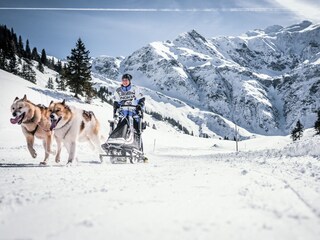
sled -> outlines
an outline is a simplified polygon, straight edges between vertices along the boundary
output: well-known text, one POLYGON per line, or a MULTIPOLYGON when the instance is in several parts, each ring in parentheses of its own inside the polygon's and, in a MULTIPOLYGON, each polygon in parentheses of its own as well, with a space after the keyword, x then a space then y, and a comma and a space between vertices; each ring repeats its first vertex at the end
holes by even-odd
POLYGON ((137 149, 124 146, 107 145, 103 145, 103 149, 106 153, 104 154, 100 154, 100 159, 102 163, 104 157, 110 157, 110 161, 112 164, 121 163, 130 163, 134 164, 140 162, 147 162, 147 159, 142 151, 137 150, 137 149))
POLYGON ((127 105, 121 107, 121 111, 124 111, 126 114, 119 117, 118 121, 109 121, 110 129, 110 133, 106 143, 101 145, 102 149, 106 152, 104 154, 100 154, 101 163, 105 157, 109 157, 112 164, 121 163, 131 163, 133 164, 141 162, 147 162, 148 159, 145 156, 143 152, 143 145, 141 136, 141 132, 146 128, 146 122, 142 123, 142 115, 137 115, 135 112, 135 106, 127 105), (134 122, 136 117, 139 117, 138 126, 140 133, 139 135, 134 127, 134 122))

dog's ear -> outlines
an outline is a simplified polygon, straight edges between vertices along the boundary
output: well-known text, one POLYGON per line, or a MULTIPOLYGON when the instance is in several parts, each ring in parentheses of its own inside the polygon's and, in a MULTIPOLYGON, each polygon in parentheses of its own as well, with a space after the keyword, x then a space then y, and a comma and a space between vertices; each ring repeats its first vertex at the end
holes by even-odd
POLYGON ((20 98, 16 97, 13 102, 17 101, 17 100, 20 98))
POLYGON ((63 105, 65 105, 65 99, 60 103, 63 105))
POLYGON ((51 103, 50 101, 49 106, 53 103, 53 100, 51 100, 51 103))
POLYGON ((25 94, 22 100, 25 101, 27 100, 27 98, 26 94, 25 94))

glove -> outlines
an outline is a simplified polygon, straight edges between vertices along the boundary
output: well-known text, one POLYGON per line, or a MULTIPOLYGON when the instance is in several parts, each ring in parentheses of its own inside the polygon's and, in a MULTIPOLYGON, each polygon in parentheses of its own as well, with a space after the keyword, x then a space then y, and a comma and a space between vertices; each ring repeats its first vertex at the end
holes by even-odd
POLYGON ((136 112, 141 112, 142 111, 142 107, 139 105, 137 105, 136 108, 136 112))

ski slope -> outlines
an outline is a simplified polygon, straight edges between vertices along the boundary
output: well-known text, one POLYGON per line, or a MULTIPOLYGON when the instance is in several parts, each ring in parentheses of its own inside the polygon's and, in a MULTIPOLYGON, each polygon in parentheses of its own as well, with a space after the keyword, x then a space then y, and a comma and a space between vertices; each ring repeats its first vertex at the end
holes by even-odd
MULTIPOLYGON (((313 137, 313 130, 306 130, 303 139, 293 144, 288 136, 258 137, 239 142, 240 153, 235 153, 235 143, 231 141, 197 138, 177 132, 165 123, 155 122, 160 126, 158 130, 148 129, 143 133, 146 152, 150 160, 148 164, 111 164, 107 161, 99 163, 97 152, 91 151, 87 145, 81 144, 78 149, 78 162, 70 167, 66 167, 67 154, 63 148, 61 163, 56 164, 52 155, 46 168, 38 165, 44 154, 40 141, 36 141, 37 159, 32 159, 26 148, 26 144, 20 127, 10 124, 10 106, 15 96, 22 97, 25 93, 32 102, 47 104, 52 100, 61 100, 66 97, 69 104, 85 109, 94 111, 101 123, 104 136, 107 136, 108 128, 106 124, 112 113, 111 106, 97 101, 90 105, 72 99, 68 94, 51 91, 27 82, 18 77, 0 70, 1 85, 0 125, 0 239, 173 239, 320 239, 320 162, 319 137, 313 137)), ((154 120, 148 118, 152 126, 154 120)))

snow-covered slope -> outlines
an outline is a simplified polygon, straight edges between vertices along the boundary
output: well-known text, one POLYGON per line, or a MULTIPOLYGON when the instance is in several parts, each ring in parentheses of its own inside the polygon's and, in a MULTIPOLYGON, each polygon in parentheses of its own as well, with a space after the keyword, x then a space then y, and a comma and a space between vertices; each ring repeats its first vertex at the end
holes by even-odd
MULTIPOLYGON (((81 108, 94 111, 101 123, 103 136, 108 133, 107 120, 111 118, 112 109, 110 105, 96 100, 90 105, 73 98, 68 92, 59 92, 38 86, 9 73, 0 70, 1 85, 0 125, 0 239, 91 239, 124 239, 251 239, 253 235, 260 239, 317 239, 320 233, 319 226, 320 167, 318 146, 320 139, 313 136, 313 130, 308 130, 300 141, 293 144, 288 136, 261 136, 239 142, 240 153, 234 153, 236 142, 195 137, 178 132, 167 123, 154 120, 147 113, 146 120, 153 124, 157 124, 158 129, 147 128, 143 135, 146 154, 151 161, 147 164, 138 164, 134 165, 99 163, 97 152, 91 151, 88 145, 82 144, 77 145, 79 162, 70 167, 64 167, 67 159, 66 149, 62 150, 62 162, 58 164, 54 163, 52 155, 47 167, 38 166, 44 152, 41 142, 37 139, 35 148, 38 153, 38 159, 34 159, 30 156, 20 126, 10 124, 10 106, 15 96, 22 97, 25 93, 31 101, 47 105, 52 100, 66 99, 68 104, 81 108)), ((190 108, 182 102, 151 90, 144 89, 150 91, 149 107, 170 111, 186 112, 199 110, 190 108)), ((108 80, 95 79, 96 83, 105 84, 108 80)), ((201 111, 192 116, 205 114, 201 111)))
POLYGON ((319 97, 320 79, 319 75, 320 69, 320 25, 306 21, 289 27, 271 26, 263 30, 250 31, 238 37, 229 37, 205 38, 194 30, 180 35, 172 41, 150 43, 125 58, 100 57, 93 61, 93 71, 112 79, 118 79, 123 72, 133 73, 135 83, 166 95, 180 100, 191 106, 195 106, 202 110, 213 112, 239 125, 248 131, 268 135, 288 133, 299 118, 306 127, 311 127, 316 117, 314 110, 320 107, 319 97))

